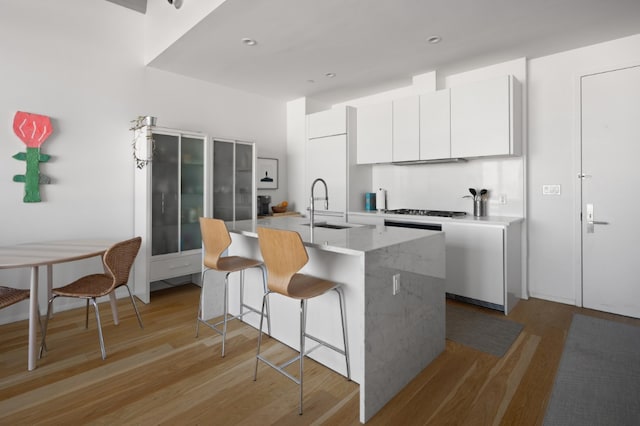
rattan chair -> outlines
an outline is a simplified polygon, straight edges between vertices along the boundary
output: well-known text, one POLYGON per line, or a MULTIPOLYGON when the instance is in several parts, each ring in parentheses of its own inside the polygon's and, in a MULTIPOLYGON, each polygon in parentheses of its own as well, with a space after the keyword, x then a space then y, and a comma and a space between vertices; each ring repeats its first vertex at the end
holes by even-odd
POLYGON ((347 379, 350 379, 350 366, 345 311, 344 299, 340 285, 334 282, 297 272, 308 262, 308 254, 299 233, 292 231, 258 227, 258 236, 260 249, 267 269, 268 285, 268 290, 263 299, 263 310, 268 301, 269 294, 273 292, 288 297, 300 300, 300 348, 297 356, 279 365, 274 364, 260 355, 261 343, 261 336, 259 336, 254 377, 257 381, 258 362, 262 361, 299 385, 299 415, 303 410, 303 358, 315 347, 305 353, 305 338, 310 339, 345 356, 347 379), (343 350, 306 332, 306 311, 308 299, 323 295, 333 289, 338 296, 340 306, 343 343, 343 350), (296 361, 299 360, 299 379, 289 373, 283 369, 296 361))
MULTIPOLYGON (((4 286, 0 286, 0 309, 8 307, 21 301, 29 299, 30 295, 30 290, 26 289, 18 289, 4 286)), ((40 311, 39 304, 37 308, 38 312, 38 319, 41 333, 43 333, 43 329, 42 324, 40 317, 40 311)))
POLYGON ((114 244, 103 254, 103 261, 105 273, 87 275, 67 285, 52 290, 53 295, 49 301, 40 351, 41 357, 44 347, 48 324, 50 318, 52 303, 58 297, 65 297, 87 299, 86 310, 85 327, 88 328, 88 317, 89 303, 93 304, 97 323, 102 359, 106 359, 106 354, 98 306, 96 299, 110 294, 120 287, 125 286, 129 293, 140 327, 143 328, 143 324, 133 296, 128 285, 129 275, 141 244, 141 237, 137 237, 114 244))
POLYGON ((18 289, 4 286, 0 286, 0 309, 5 308, 21 301, 25 300, 29 298, 30 292, 28 289, 18 289))
POLYGON ((231 244, 232 240, 224 221, 219 219, 200 217, 200 224, 205 253, 203 261, 204 266, 202 274, 202 287, 196 329, 196 338, 199 334, 199 324, 203 323, 218 333, 222 335, 222 356, 225 357, 225 344, 228 322, 235 319, 242 319, 243 316, 252 312, 261 315, 261 325, 260 330, 262 330, 262 319, 266 316, 268 334, 271 334, 271 328, 268 305, 266 313, 246 304, 244 300, 244 270, 251 268, 260 268, 263 276, 263 290, 266 294, 266 271, 262 262, 258 260, 239 256, 222 256, 231 244), (224 306, 223 319, 213 324, 202 318, 203 312, 205 281, 205 275, 209 270, 213 270, 225 273, 224 294, 224 306), (239 315, 229 317, 228 310, 228 280, 230 273, 240 272, 240 311, 239 315), (217 327, 223 326, 222 331, 217 327), (248 311, 244 311, 245 307, 248 311))

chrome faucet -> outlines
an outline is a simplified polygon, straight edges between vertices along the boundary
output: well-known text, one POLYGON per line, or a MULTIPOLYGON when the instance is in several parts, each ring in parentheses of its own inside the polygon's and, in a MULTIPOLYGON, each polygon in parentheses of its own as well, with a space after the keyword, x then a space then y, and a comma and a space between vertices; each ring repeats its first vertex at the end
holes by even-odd
MULTIPOLYGON (((316 178, 313 182, 311 186, 310 208, 309 209, 309 221, 311 230, 313 230, 314 224, 315 202, 316 198, 314 196, 314 189, 316 182, 320 182, 324 185, 325 193, 325 198, 324 196, 325 204, 325 209, 328 209, 328 191, 326 182, 321 178, 316 178)), ((321 200, 324 198, 319 198, 317 199, 321 200)))

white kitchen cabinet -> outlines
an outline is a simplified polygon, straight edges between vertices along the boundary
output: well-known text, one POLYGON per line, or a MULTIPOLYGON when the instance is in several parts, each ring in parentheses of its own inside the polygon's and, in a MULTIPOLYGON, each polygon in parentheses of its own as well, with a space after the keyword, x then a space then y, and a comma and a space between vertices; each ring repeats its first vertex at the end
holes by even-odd
MULTIPOLYGON (((324 202, 315 200, 316 215, 338 217, 342 220, 346 220, 348 211, 364 209, 364 193, 371 191, 371 168, 367 166, 356 166, 356 110, 352 107, 340 108, 342 115, 341 121, 346 123, 345 131, 340 134, 311 138, 307 138, 305 153, 306 158, 305 167, 306 206, 308 208, 311 194, 311 184, 317 178, 323 178, 328 185, 329 207, 325 209, 324 202)), ((316 184, 315 191, 315 197, 324 197, 324 187, 320 184, 316 184)), ((314 117, 318 114, 322 115, 325 111, 311 114, 307 118, 308 125, 316 121, 314 117)), ((308 129, 307 134, 312 134, 308 129)))
POLYGON ((420 121, 420 98, 416 96, 406 98, 392 101, 393 120, 392 121, 392 162, 414 161, 420 158, 420 128, 418 124, 420 121))
POLYGON ((521 90, 519 82, 512 76, 501 76, 499 77, 451 88, 451 158, 462 158, 490 156, 521 155, 521 90))
MULTIPOLYGON (((311 139, 307 141, 307 153, 309 161, 307 163, 309 192, 312 181, 317 178, 321 178, 326 182, 328 191, 329 205, 327 210, 323 201, 315 200, 315 212, 322 213, 332 212, 342 215, 347 211, 347 197, 346 193, 347 171, 347 134, 311 139)), ((315 189, 315 197, 324 197, 324 187, 321 183, 317 183, 315 189)))
POLYGON ((446 89, 420 95, 419 134, 419 159, 423 160, 444 159, 451 158, 450 97, 450 90, 446 89))
POLYGON ((508 312, 513 308, 522 295, 521 282, 521 260, 520 253, 521 229, 519 221, 506 226, 485 226, 481 225, 444 222, 441 229, 445 232, 447 269, 446 273, 446 292, 454 297, 458 296, 465 300, 508 312))
POLYGON ((357 164, 389 163, 393 161, 393 151, 392 147, 393 133, 393 120, 392 101, 382 103, 362 106, 357 109, 357 164))
POLYGON ((347 133, 347 123, 345 107, 339 107, 307 115, 307 138, 310 139, 347 133))
POLYGON ((134 233, 142 237, 143 241, 140 251, 136 259, 134 276, 135 292, 143 301, 149 302, 149 282, 197 273, 201 272, 201 237, 198 217, 208 214, 209 199, 207 179, 210 168, 210 145, 206 136, 201 134, 169 129, 151 128, 151 138, 147 138, 146 127, 140 134, 136 144, 143 159, 152 154, 152 161, 146 166, 135 170, 134 233))

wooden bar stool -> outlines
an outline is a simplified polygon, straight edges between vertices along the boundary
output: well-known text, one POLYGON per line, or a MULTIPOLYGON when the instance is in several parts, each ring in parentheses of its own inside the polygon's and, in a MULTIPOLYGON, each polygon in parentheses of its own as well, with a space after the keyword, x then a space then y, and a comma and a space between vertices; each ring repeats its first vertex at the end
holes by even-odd
POLYGON ((268 297, 270 293, 274 292, 284 296, 300 300, 300 350, 298 355, 290 360, 280 365, 276 365, 260 355, 261 337, 259 335, 254 378, 254 382, 257 378, 258 362, 262 361, 299 385, 300 390, 299 409, 299 415, 303 410, 303 360, 305 355, 321 345, 331 349, 345 356, 347 377, 350 381, 350 367, 345 312, 344 298, 339 284, 320 278, 298 273, 301 268, 308 262, 308 254, 301 238, 297 232, 258 227, 257 229, 260 249, 267 269, 268 289, 263 298, 262 311, 268 304, 268 297), (343 338, 343 350, 306 332, 306 311, 308 299, 325 294, 333 289, 338 295, 340 307, 343 338), (299 359, 299 379, 288 373, 283 369, 299 359), (305 338, 313 339, 318 345, 305 353, 305 338))
POLYGON ((200 224, 205 253, 203 262, 204 268, 202 275, 202 285, 198 315, 196 326, 196 338, 199 333, 199 324, 203 323, 218 333, 222 335, 222 356, 225 357, 225 343, 228 320, 241 319, 245 315, 252 312, 261 315, 261 321, 260 330, 262 330, 262 319, 266 316, 268 333, 271 334, 271 328, 268 305, 266 314, 249 305, 244 302, 244 270, 255 267, 261 268, 263 279, 263 289, 266 294, 266 271, 262 262, 258 260, 237 256, 221 256, 231 244, 231 237, 223 220, 200 217, 200 224), (222 321, 212 324, 202 318, 204 298, 205 275, 209 270, 213 270, 226 273, 224 288, 224 317, 222 321), (234 272, 240 272, 240 315, 228 317, 228 276, 234 272), (217 327, 222 324, 222 331, 217 327), (248 311, 244 311, 245 307, 248 311))

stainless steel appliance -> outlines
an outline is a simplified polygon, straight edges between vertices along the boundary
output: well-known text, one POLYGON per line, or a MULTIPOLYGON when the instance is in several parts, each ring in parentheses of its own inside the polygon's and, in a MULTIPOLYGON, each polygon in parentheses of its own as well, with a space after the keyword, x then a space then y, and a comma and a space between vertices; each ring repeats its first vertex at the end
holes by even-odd
POLYGON ((385 219, 384 224, 386 226, 399 227, 403 228, 422 229, 438 231, 442 231, 442 224, 426 223, 421 223, 400 221, 396 221, 385 219))
POLYGON ((465 212, 455 211, 427 210, 419 209, 395 209, 393 210, 386 210, 386 214, 408 215, 425 216, 448 217, 459 217, 464 216, 468 213, 465 212))
POLYGON ((270 215, 269 206, 271 202, 271 196, 257 196, 257 215, 260 216, 265 216, 270 215))

